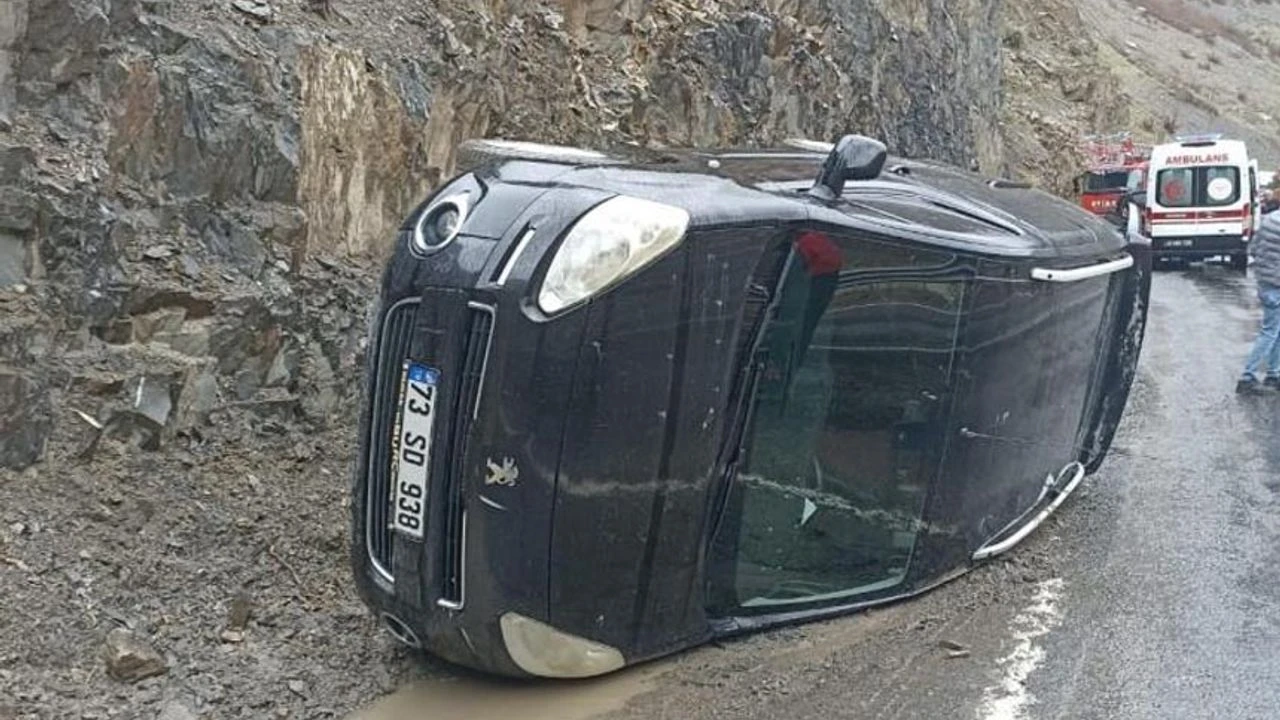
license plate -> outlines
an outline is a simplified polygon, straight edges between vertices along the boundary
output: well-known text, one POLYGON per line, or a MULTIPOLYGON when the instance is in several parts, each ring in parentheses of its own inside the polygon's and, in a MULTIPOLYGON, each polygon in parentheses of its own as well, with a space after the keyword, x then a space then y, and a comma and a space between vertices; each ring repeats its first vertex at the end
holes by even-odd
POLYGON ((420 540, 423 538, 427 492, 427 481, 431 455, 439 371, 422 364, 407 362, 404 367, 400 394, 401 404, 396 435, 394 439, 392 528, 420 540))
POLYGON ((1164 243, 1165 247, 1190 247, 1193 245, 1193 241, 1189 239, 1184 240, 1169 240, 1164 243))

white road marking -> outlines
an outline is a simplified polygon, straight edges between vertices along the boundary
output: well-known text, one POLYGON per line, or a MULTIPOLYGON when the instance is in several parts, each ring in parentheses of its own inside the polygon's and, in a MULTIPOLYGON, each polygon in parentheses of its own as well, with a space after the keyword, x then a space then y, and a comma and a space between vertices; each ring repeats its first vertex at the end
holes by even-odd
POLYGON ((1036 643, 1037 639, 1047 634, 1060 624, 1062 616, 1058 608, 1065 584, 1060 577, 1038 583, 1032 603, 1014 618, 1010 625, 1015 643, 1014 649, 996 663, 1004 670, 1000 682, 985 689, 978 714, 979 720, 1016 720, 1026 717, 1025 709, 1036 700, 1026 687, 1027 678, 1042 664, 1046 651, 1036 643))

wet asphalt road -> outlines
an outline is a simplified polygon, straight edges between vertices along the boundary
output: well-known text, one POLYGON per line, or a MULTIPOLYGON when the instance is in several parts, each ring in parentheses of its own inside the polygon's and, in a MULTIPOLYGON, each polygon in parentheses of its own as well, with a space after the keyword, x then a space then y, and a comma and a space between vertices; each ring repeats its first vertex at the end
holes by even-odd
POLYGON ((1233 386, 1259 317, 1252 281, 1218 265, 1157 274, 1138 381, 1112 456, 1047 523, 1010 555, 915 600, 837 621, 787 629, 696 650, 589 683, 514 685, 472 678, 431 680, 407 689, 358 716, 363 720, 538 718, 631 720, 665 718, 970 718, 977 720, 1121 718, 1125 719, 1280 718, 1280 397, 1235 397, 1233 386))
POLYGON ((1129 410, 1119 450, 1093 488, 1097 504, 1087 512, 1075 508, 1063 532, 1064 545, 1074 547, 1065 566, 1061 625, 1043 637, 1044 661, 1028 685, 1038 700, 1034 718, 1280 718, 1280 444, 1280 397, 1238 398, 1231 392, 1258 319, 1253 284, 1219 267, 1192 267, 1189 271, 1156 276, 1140 385, 1129 410))

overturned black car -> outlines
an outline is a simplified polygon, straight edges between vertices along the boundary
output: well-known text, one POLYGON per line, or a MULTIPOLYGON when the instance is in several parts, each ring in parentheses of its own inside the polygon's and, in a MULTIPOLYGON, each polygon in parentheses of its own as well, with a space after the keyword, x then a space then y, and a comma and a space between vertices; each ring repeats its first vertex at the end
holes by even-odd
POLYGON ((891 159, 875 140, 849 135, 833 146, 804 140, 771 151, 682 151, 638 158, 515 142, 475 141, 459 149, 470 168, 426 200, 406 221, 386 270, 371 337, 366 395, 353 493, 353 563, 362 596, 399 640, 466 666, 507 676, 592 676, 721 636, 837 614, 922 592, 1011 547, 1027 535, 1101 464, 1125 406, 1142 340, 1151 270, 1150 252, 1077 207, 1022 185, 921 162, 891 159))

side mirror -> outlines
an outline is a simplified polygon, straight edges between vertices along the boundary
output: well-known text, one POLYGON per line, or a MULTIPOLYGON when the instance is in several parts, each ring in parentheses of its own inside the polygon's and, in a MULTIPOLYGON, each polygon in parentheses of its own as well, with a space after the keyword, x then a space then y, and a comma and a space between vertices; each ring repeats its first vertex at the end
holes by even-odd
POLYGON ((1126 193, 1125 197, 1127 202, 1135 204, 1141 207, 1145 207, 1147 204, 1147 194, 1145 190, 1131 190, 1126 193))
POLYGON ((835 145, 827 157, 817 180, 809 192, 810 196, 823 200, 830 201, 840 197, 847 181, 868 180, 879 176, 887 159, 887 148, 883 143, 868 137, 857 135, 845 135, 835 145))

